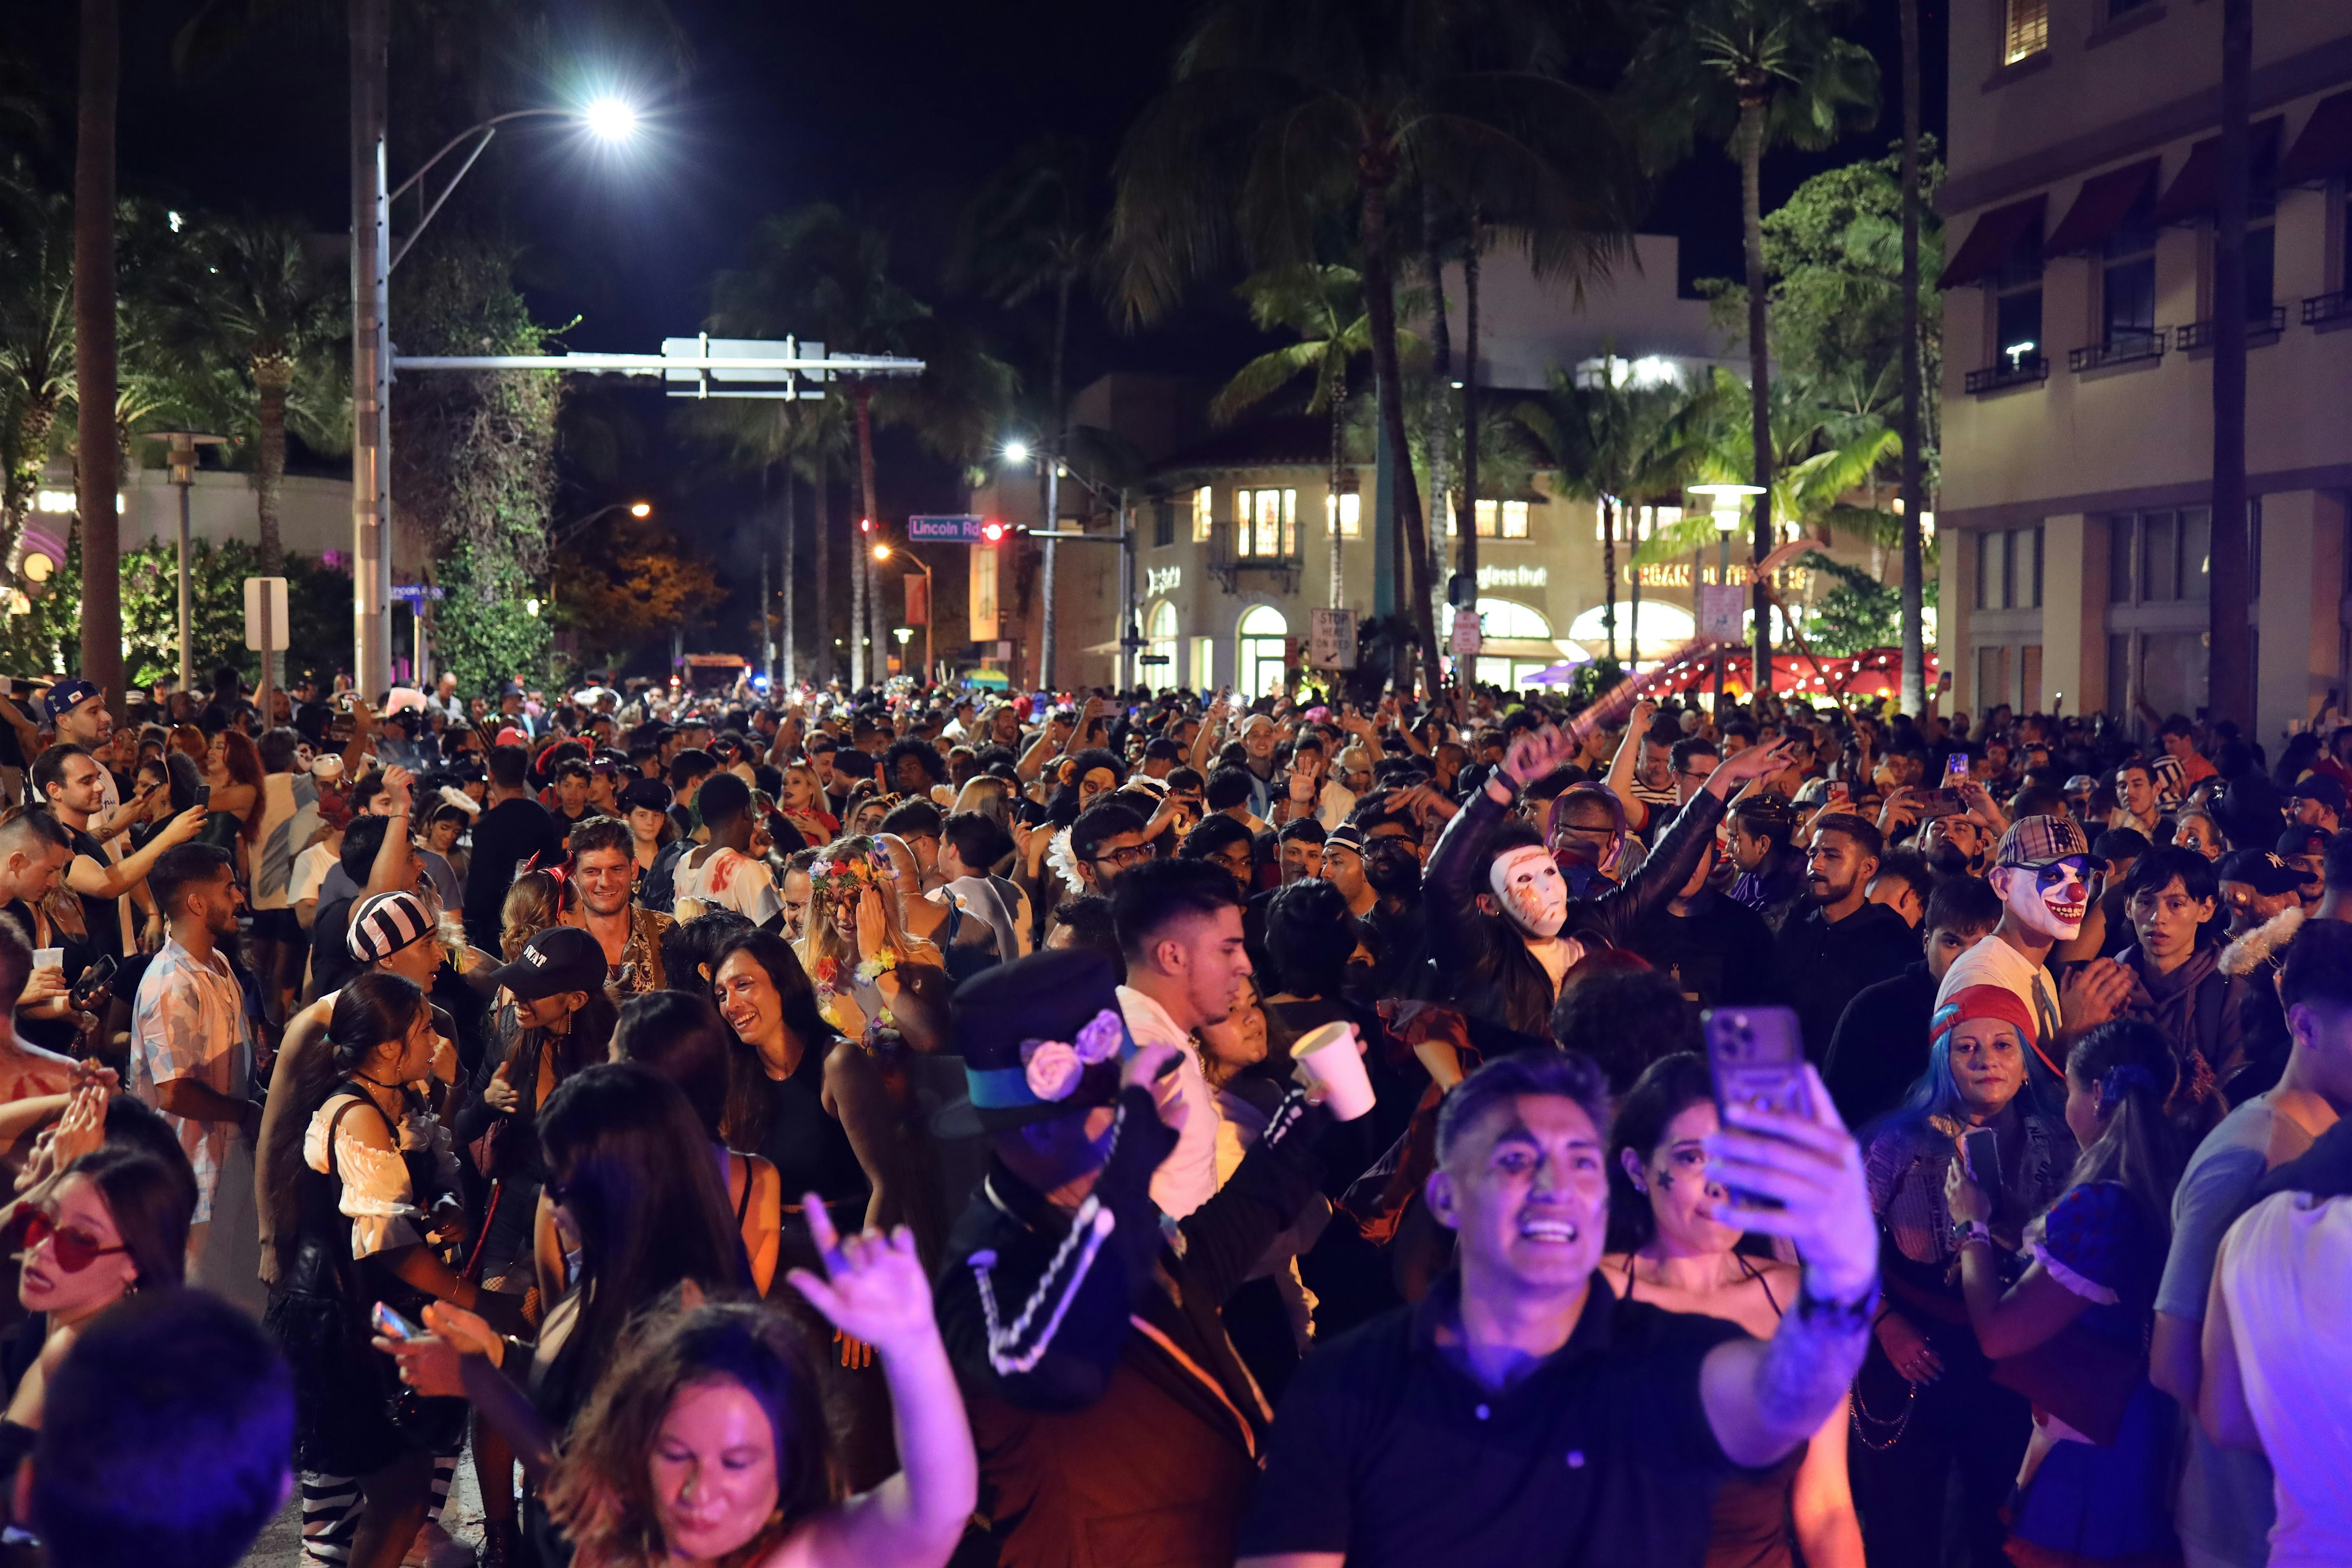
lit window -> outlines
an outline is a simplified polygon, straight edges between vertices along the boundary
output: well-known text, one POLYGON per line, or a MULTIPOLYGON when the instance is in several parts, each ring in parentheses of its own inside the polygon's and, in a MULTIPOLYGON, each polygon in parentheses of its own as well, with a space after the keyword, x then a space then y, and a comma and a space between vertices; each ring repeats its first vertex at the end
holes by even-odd
POLYGON ((2003 64, 2014 64, 2048 48, 2048 0, 2006 0, 2003 64))
POLYGON ((1477 501, 1475 510, 1475 529, 1479 537, 1525 540, 1529 537, 1528 503, 1524 500, 1491 500, 1483 499, 1477 501))
POLYGON ((1208 542, 1213 538, 1213 490, 1208 487, 1202 487, 1194 492, 1192 502, 1192 538, 1195 542, 1208 542))
POLYGON ((1355 492, 1345 492, 1336 496, 1327 495, 1327 538, 1331 534, 1335 514, 1338 532, 1342 538, 1352 539, 1360 537, 1360 495, 1355 492))
POLYGON ((1236 495, 1236 554, 1246 558, 1282 559, 1297 554, 1297 491, 1293 489, 1237 490, 1236 495))

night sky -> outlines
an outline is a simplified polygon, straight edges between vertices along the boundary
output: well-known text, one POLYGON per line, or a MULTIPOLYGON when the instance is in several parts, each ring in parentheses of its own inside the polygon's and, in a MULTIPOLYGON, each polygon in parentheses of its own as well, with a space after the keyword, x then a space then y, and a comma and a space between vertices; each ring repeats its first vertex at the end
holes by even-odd
MULTIPOLYGON (((889 231, 903 279, 919 296, 979 321, 1002 353, 1043 381, 1042 324, 943 296, 937 273, 961 203, 995 165, 1042 132, 1088 137, 1108 166, 1125 125, 1160 84, 1192 6, 1027 0, 1016 6, 909 0, 894 5, 783 5, 765 0, 680 0, 673 8, 694 53, 689 74, 657 104, 644 143, 625 155, 597 155, 554 124, 507 132, 469 178, 495 182, 530 245, 523 280, 541 320, 581 320, 566 340, 573 349, 646 351, 700 324, 710 273, 732 263, 760 216, 811 199, 833 199, 889 231)), ((347 228, 347 98, 341 4, 292 4, 267 39, 185 80, 172 72, 169 45, 194 0, 125 0, 120 167, 122 190, 224 210, 298 214, 324 231, 347 228)), ((757 571, 746 527, 757 488, 719 474, 663 432, 663 399, 631 394, 648 439, 615 489, 568 484, 559 518, 627 494, 648 494, 740 583, 757 571)), ((1113 368, 1223 374, 1259 346, 1224 281, 1202 288, 1182 319, 1150 336, 1122 336, 1094 312, 1075 315, 1070 384, 1113 368)), ((1719 152, 1704 150, 1664 182, 1645 228, 1681 236, 1683 283, 1738 268, 1737 171, 1719 152)), ((69 180, 74 6, 21 7, 12 27, 21 84, 49 99, 52 136, 37 156, 61 185, 69 180)), ((1901 131, 1895 5, 1871 0, 1848 25, 1882 59, 1887 108, 1880 128, 1825 154, 1774 154, 1766 163, 1767 207, 1819 168, 1882 153, 1901 131)), ((957 475, 900 437, 885 437, 877 456, 884 512, 951 508, 960 499, 957 475)), ((561 102, 585 84, 644 84, 645 68, 555 7, 580 78, 548 81, 540 101, 561 102)), ((1923 0, 1926 127, 1938 132, 1944 121, 1944 0, 1923 0)), ((410 166, 395 153, 395 184, 410 166)))

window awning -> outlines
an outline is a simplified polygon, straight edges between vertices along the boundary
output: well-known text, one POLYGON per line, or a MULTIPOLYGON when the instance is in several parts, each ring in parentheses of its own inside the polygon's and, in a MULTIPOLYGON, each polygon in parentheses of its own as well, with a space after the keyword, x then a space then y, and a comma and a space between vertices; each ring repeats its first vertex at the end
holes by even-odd
POLYGON ((2046 193, 1987 211, 1979 216, 1965 240, 1952 256, 1936 285, 1940 289, 1979 282, 1995 274, 2011 256, 2024 235, 2040 232, 2047 205, 2046 193))
POLYGON ((2322 100, 2279 166, 2277 179, 2282 187, 2313 184, 2352 170, 2352 90, 2322 100))
MULTIPOLYGON (((2159 199, 2150 217, 2159 226, 2184 223, 2210 216, 2217 208, 2220 163, 2220 138, 2216 136, 2195 143, 2183 168, 2159 199)), ((2249 136, 2250 165, 2257 171, 2272 165, 2283 131, 2284 116, 2275 116, 2252 124, 2249 136)))
POLYGON ((2043 248, 2046 258, 2075 254, 2095 248, 2122 224, 2157 176, 2161 160, 2152 158, 2087 179, 2062 221, 2051 234, 2043 248))

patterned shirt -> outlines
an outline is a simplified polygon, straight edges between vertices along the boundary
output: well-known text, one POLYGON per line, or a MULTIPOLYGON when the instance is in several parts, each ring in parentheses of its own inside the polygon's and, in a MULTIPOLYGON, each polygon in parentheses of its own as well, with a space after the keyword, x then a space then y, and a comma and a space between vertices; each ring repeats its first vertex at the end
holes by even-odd
MULTIPOLYGON (((138 988, 132 1014, 131 1093, 160 1110, 160 1085, 190 1078, 233 1100, 249 1100, 253 1092, 254 1052, 241 990, 225 957, 216 952, 201 962, 173 939, 151 962, 138 988)), ((193 1223, 208 1221, 215 1184, 232 1138, 242 1135, 234 1123, 184 1119, 162 1110, 191 1162, 198 1189, 193 1223)))
POLYGON ((616 1002, 666 989, 666 975, 660 948, 662 938, 676 923, 671 915, 633 905, 630 910, 630 933, 618 962, 608 963, 606 983, 608 991, 616 1002))

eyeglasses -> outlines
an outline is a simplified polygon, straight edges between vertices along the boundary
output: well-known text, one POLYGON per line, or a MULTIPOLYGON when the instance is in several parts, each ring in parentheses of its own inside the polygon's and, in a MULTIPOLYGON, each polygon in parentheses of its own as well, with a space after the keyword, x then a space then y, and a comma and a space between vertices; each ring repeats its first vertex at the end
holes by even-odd
POLYGON ((79 1273, 88 1268, 100 1257, 128 1253, 128 1246, 103 1247, 93 1237, 78 1229, 59 1227, 47 1213, 37 1209, 28 1217, 26 1232, 26 1252, 30 1253, 46 1241, 52 1243, 52 1257, 61 1269, 68 1273, 79 1273))
POLYGON ((1108 862, 1121 869, 1128 868, 1154 858, 1150 846, 1132 846, 1106 850, 1091 858, 1095 864, 1108 862))

